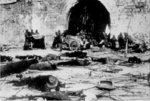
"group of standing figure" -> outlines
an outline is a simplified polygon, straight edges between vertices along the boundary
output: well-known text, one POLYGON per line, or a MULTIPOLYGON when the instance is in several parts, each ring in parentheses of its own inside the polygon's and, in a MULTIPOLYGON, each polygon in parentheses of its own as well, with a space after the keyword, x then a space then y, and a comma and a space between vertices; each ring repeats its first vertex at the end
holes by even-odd
POLYGON ((44 38, 46 37, 42 36, 42 38, 35 39, 34 36, 34 35, 38 35, 39 36, 40 35, 37 29, 35 32, 32 30, 31 31, 27 30, 25 32, 25 39, 24 50, 33 50, 31 49, 36 48, 45 49, 45 43, 44 38))

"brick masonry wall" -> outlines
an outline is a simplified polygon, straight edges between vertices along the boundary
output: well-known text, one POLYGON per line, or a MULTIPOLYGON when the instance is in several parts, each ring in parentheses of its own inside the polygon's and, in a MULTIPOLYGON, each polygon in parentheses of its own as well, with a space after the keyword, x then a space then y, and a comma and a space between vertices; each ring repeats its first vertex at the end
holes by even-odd
MULTIPOLYGON (((41 34, 47 36, 46 43, 51 43, 52 38, 53 40, 54 33, 57 29, 61 29, 62 30, 67 29, 67 21, 66 17, 69 10, 76 2, 76 0, 23 0, 19 2, 17 2, 12 4, 0 5, 0 15, 1 13, 0 20, 0 43, 17 43, 15 44, 22 43, 23 45, 24 39, 24 35, 25 29, 34 29, 34 30, 38 29, 41 34)), ((127 32, 135 38, 133 39, 143 40, 143 39, 148 42, 150 42, 150 27, 149 29, 150 23, 150 1, 148 0, 99 0, 103 3, 110 13, 111 17, 111 27, 110 31, 113 35, 117 35, 121 32, 127 32)))

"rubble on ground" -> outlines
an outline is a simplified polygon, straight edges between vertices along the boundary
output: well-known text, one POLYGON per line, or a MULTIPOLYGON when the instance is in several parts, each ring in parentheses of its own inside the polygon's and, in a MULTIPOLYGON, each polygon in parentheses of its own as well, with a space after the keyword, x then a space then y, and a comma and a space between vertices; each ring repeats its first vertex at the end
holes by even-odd
MULTIPOLYGON (((0 82, 4 82, 3 84, 3 88, 0 89, 1 96, 4 96, 4 94, 5 90, 11 90, 14 92, 20 91, 19 92, 15 97, 14 94, 16 93, 8 93, 7 98, 9 100, 26 99, 30 100, 34 99, 38 100, 39 99, 43 99, 47 100, 58 99, 60 100, 65 98, 75 100, 79 100, 79 101, 92 99, 103 100, 107 99, 108 100, 117 100, 124 99, 124 100, 135 97, 138 99, 146 99, 146 97, 139 98, 140 95, 147 96, 147 99, 149 99, 150 89, 149 86, 149 59, 150 59, 148 50, 146 53, 141 54, 137 54, 128 53, 128 57, 124 57, 124 55, 120 52, 115 52, 110 50, 97 52, 92 52, 92 49, 86 51, 86 57, 80 57, 79 55, 75 55, 68 58, 68 55, 61 55, 67 52, 66 51, 58 52, 57 55, 53 54, 52 55, 52 51, 47 51, 47 54, 43 55, 37 54, 30 55, 37 51, 35 50, 29 51, 31 54, 21 55, 12 56, 13 58, 12 62, 7 62, 0 65, 1 67, 1 73, 6 75, 1 76, 0 82), (16 68, 20 68, 20 71, 15 69, 14 68, 14 72, 8 72, 6 68, 5 74, 3 71, 2 67, 8 66, 10 64, 14 64, 16 68), (37 62, 32 64, 29 66, 22 67, 22 63, 26 61, 30 61, 33 59, 37 59, 37 62), (49 89, 47 88, 52 87, 47 85, 47 82, 53 82, 59 80, 59 85, 56 85, 49 89), (56 79, 49 80, 50 75, 56 79), (35 90, 37 92, 35 96, 34 94, 35 90), (19 60, 15 61, 17 57, 19 60), (3 80, 7 78, 8 81, 3 80), (49 95, 42 95, 46 93, 49 95), (52 95, 56 93, 59 95, 52 95), (144 90, 139 90, 142 88, 144 90), (19 90, 19 89, 25 89, 23 90, 19 90), (118 96, 117 98, 114 96, 118 96)), ((67 53, 72 54, 72 51, 67 53)), ((44 49, 40 52, 43 53, 44 49)), ((10 56, 10 53, 6 55, 10 56)))

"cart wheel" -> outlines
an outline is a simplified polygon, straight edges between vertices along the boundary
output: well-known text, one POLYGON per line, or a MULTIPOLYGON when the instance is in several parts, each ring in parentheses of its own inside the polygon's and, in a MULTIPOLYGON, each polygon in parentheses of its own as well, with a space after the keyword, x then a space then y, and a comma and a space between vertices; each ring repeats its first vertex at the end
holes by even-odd
POLYGON ((80 46, 78 42, 74 40, 72 40, 69 45, 70 50, 74 51, 79 49, 80 46))
POLYGON ((47 88, 45 88, 47 92, 48 90, 51 91, 51 89, 56 89, 56 87, 58 91, 59 81, 56 77, 52 76, 49 76, 48 82, 47 82, 45 86, 47 88))

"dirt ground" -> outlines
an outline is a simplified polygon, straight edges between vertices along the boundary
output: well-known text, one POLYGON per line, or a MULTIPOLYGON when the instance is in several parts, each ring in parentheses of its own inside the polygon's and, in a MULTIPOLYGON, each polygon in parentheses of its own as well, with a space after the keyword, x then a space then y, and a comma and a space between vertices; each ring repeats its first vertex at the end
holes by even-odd
MULTIPOLYGON (((124 54, 113 52, 109 50, 101 52, 92 52, 88 49, 88 56, 99 57, 109 57, 112 59, 106 64, 97 63, 92 62, 90 65, 86 66, 62 66, 58 67, 58 70, 52 71, 44 71, 32 70, 28 70, 22 73, 24 78, 25 77, 43 75, 52 75, 57 77, 60 81, 66 85, 65 88, 62 88, 59 90, 64 91, 83 91, 83 94, 86 95, 85 99, 82 99, 82 101, 134 101, 132 100, 139 101, 150 101, 150 88, 147 81, 146 77, 147 75, 150 71, 150 63, 142 62, 144 63, 138 64, 133 64, 132 66, 124 65, 119 65, 116 61, 114 64, 113 59, 119 59, 120 61, 124 59, 124 54), (107 91, 101 90, 96 87, 101 80, 110 80, 112 81, 114 86, 114 90, 110 91, 107 91), (108 70, 116 70, 114 69, 119 70, 116 72, 112 72, 108 70), (99 94, 99 97, 95 97, 98 96, 99 94)), ((34 89, 30 89, 26 86, 17 87, 10 83, 7 82, 18 79, 17 77, 16 79, 16 74, 14 74, 7 77, 1 78, 0 79, 0 101, 8 101, 7 97, 8 98, 14 95, 18 96, 33 95, 37 95, 42 93, 43 92, 34 89)), ((17 50, 19 51, 14 50, 7 52, 0 53, 14 57, 17 55, 25 55, 27 54, 32 55, 34 54, 43 56, 48 54, 49 53, 58 55, 62 52, 58 51, 54 51, 49 49, 47 50, 39 50, 25 51, 17 50)), ((128 58, 130 56, 137 56, 141 58, 143 60, 149 59, 150 57, 150 53, 149 51, 141 54, 128 54, 128 58)), ((80 97, 76 96, 77 97, 71 97, 72 101, 77 101, 81 100, 80 97)), ((23 99, 17 99, 13 101, 29 101, 29 99, 25 98, 23 99)), ((37 99, 37 101, 43 101, 45 100, 41 100, 37 99)))

